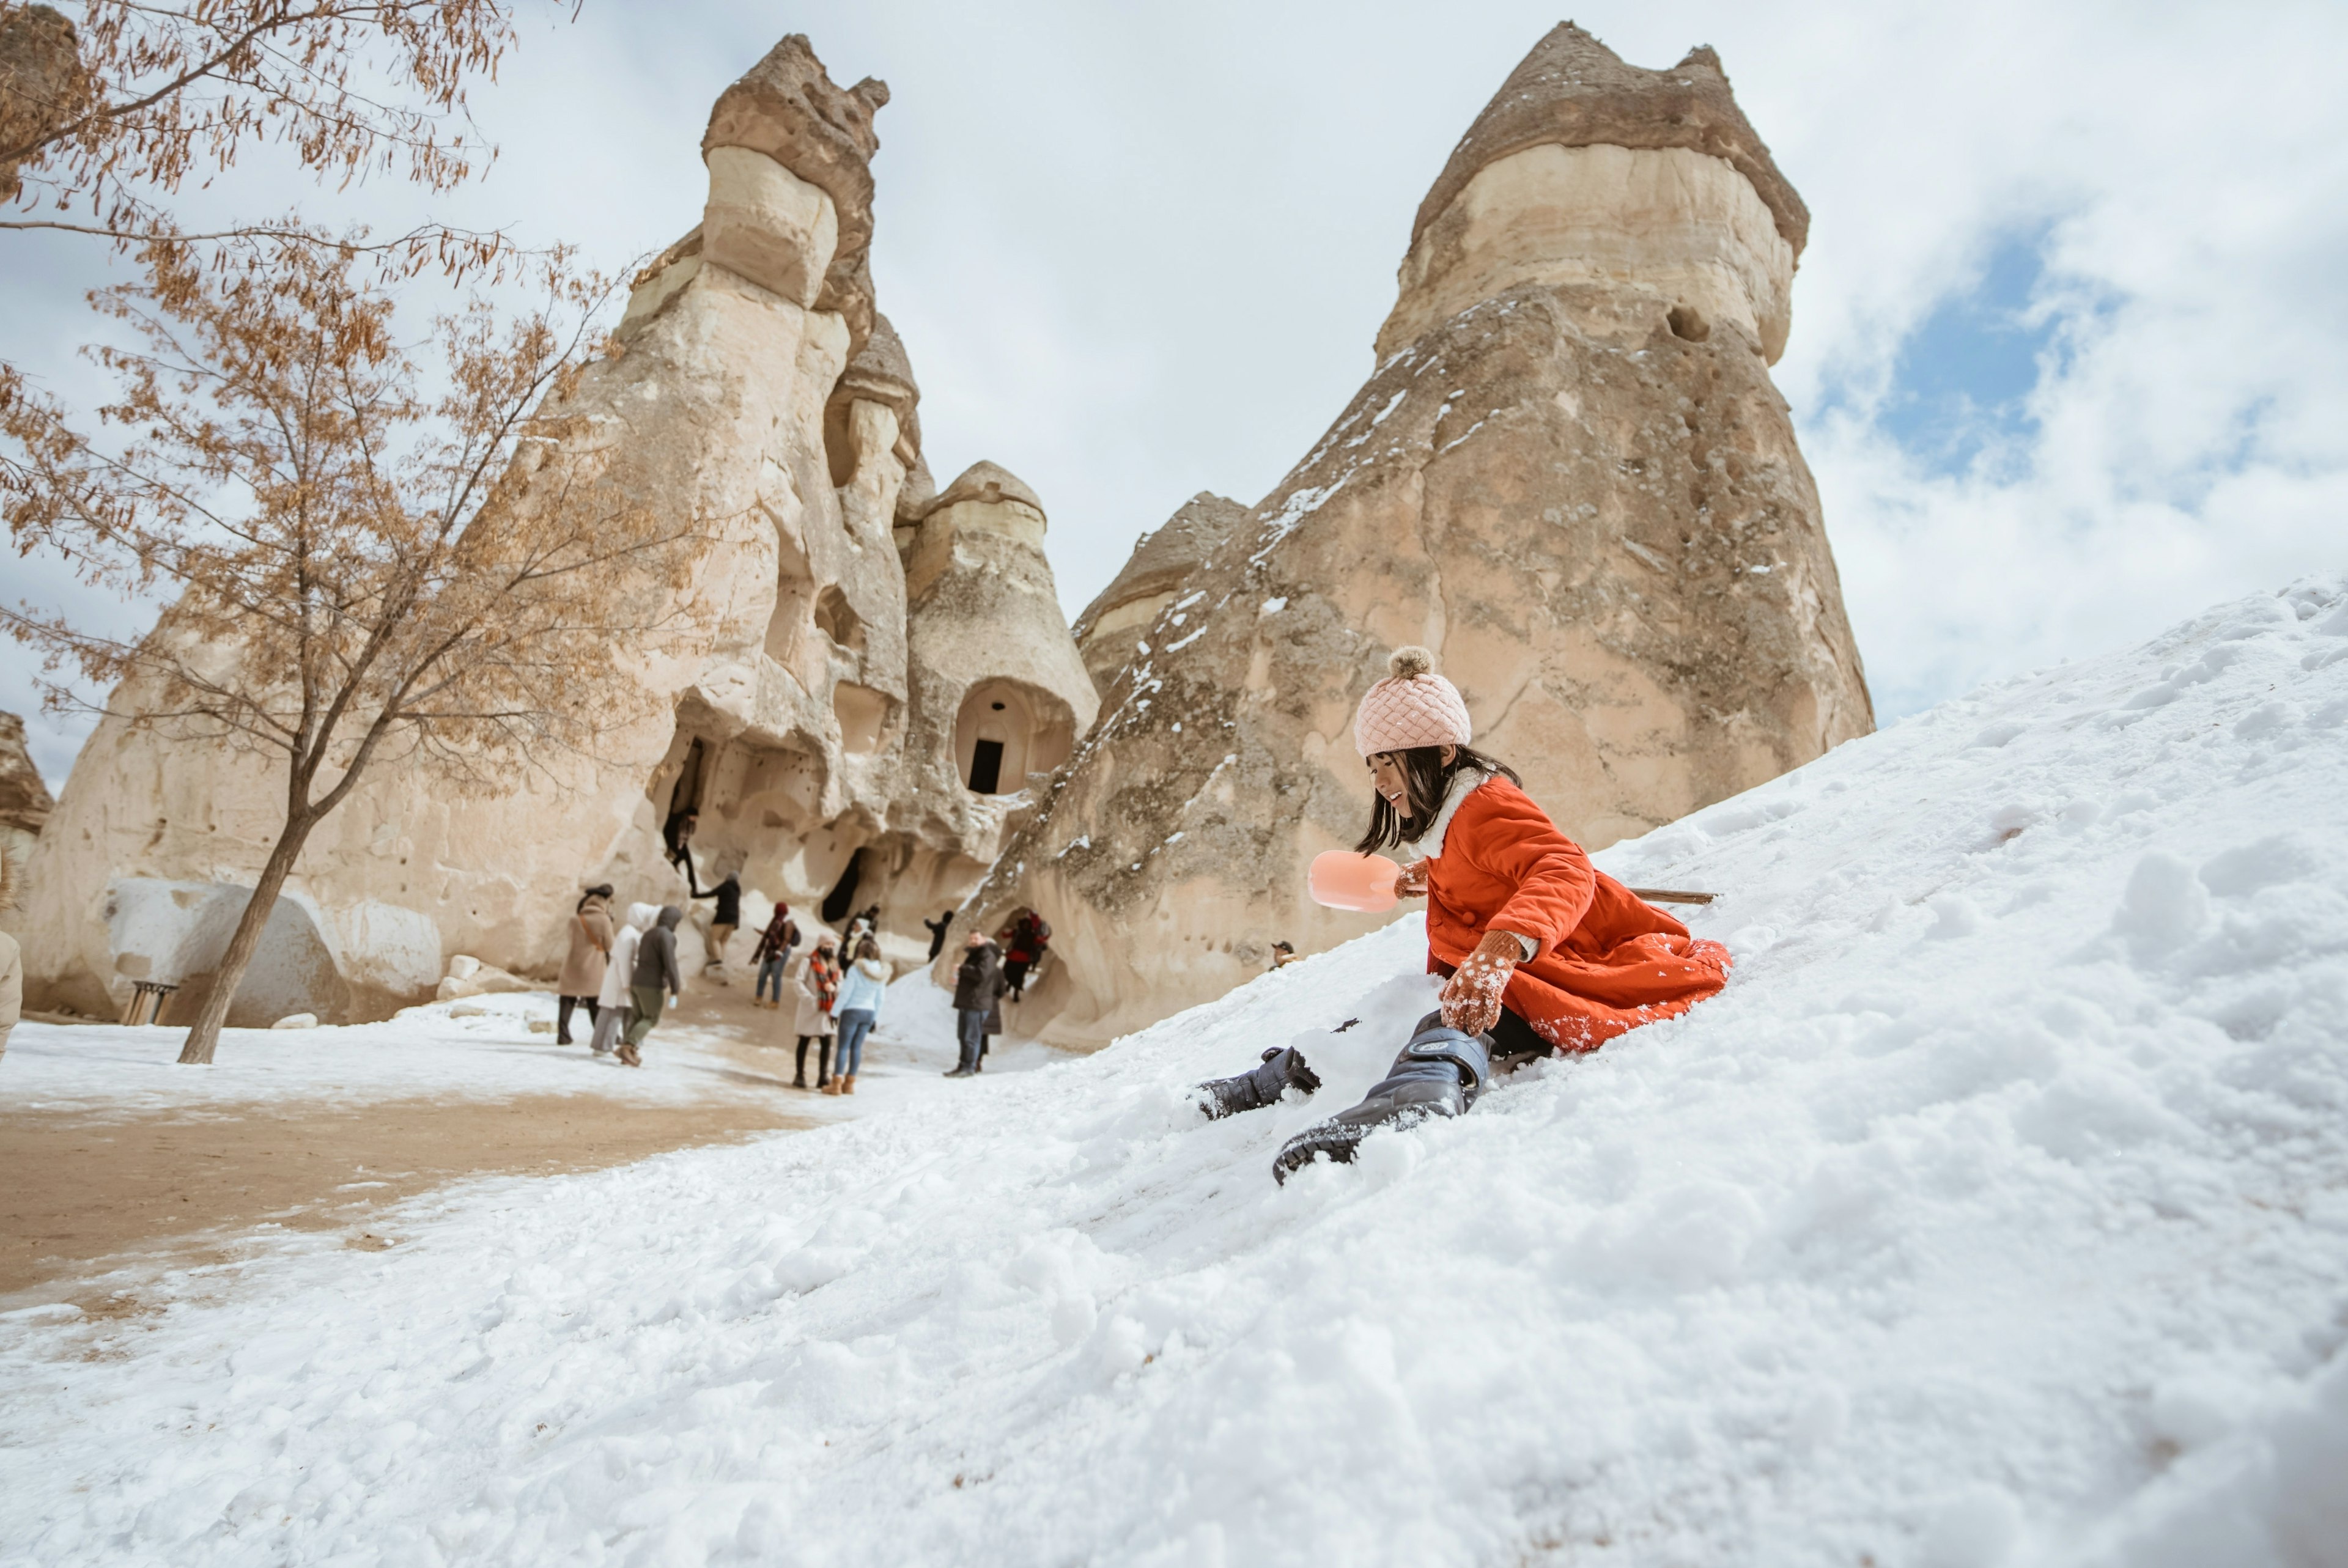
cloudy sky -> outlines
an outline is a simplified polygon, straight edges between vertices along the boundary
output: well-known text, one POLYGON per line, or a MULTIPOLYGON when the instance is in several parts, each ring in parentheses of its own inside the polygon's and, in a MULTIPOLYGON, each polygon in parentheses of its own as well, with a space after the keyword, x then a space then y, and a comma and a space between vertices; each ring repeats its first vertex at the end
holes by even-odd
MULTIPOLYGON (((1795 407, 1881 717, 1897 718, 1985 680, 2135 641, 2214 600, 2348 565, 2348 105, 2337 84, 2348 10, 2335 4, 1755 4, 1603 0, 1572 15, 1634 64, 1665 67, 1698 42, 1718 48, 1745 108, 1815 214, 1778 383, 1795 407)), ((703 189, 696 142, 713 97, 787 31, 808 33, 837 81, 884 77, 874 276, 922 379, 928 456, 942 481, 981 456, 1012 467, 1044 496, 1062 599, 1073 615, 1117 569, 1134 538, 1200 488, 1255 501, 1306 451, 1366 374, 1416 203, 1482 103, 1560 14, 1531 4, 1214 3, 586 3, 582 11, 523 0, 524 40, 475 109, 502 155, 486 180, 429 206, 431 217, 572 241, 612 268, 670 241, 697 220, 703 189)), ((107 269, 88 242, 0 235, 0 351, 83 403, 103 389, 73 351, 98 332, 79 297, 107 269)), ((196 200, 214 210, 269 213, 300 199, 313 216, 396 231, 427 210, 404 188, 318 193, 262 163, 196 200)), ((61 784, 81 728, 37 714, 23 651, 0 643, 0 707, 27 713, 43 771, 61 784)), ((2 592, 37 600, 66 592, 46 562, 8 559, 2 592)))

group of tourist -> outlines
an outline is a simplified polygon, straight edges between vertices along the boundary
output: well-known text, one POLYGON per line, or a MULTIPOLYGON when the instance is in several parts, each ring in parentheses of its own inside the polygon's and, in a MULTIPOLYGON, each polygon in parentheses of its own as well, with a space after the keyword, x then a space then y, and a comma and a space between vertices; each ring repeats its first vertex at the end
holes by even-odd
MULTIPOLYGON (((879 942, 880 906, 876 903, 851 917, 844 942, 822 932, 795 969, 791 959, 804 938, 788 904, 777 903, 753 949, 754 1008, 780 1011, 788 985, 794 996, 795 1087, 837 1095, 855 1093, 865 1042, 880 1014, 892 972, 879 942), (811 1086, 806 1075, 810 1047, 816 1051, 816 1079, 811 1086)), ((573 1045, 572 1020, 582 1006, 592 1025, 591 1048, 632 1067, 642 1066, 641 1048, 669 1004, 682 999, 683 979, 674 935, 685 917, 680 907, 632 904, 623 921, 614 922, 611 904, 615 889, 606 883, 584 891, 570 921, 568 952, 558 979, 557 1044, 573 1045)), ((716 900, 705 942, 710 971, 722 968, 725 948, 739 924, 739 878, 730 874, 713 887, 688 895, 716 900)), ((928 922, 934 958, 953 913, 950 909, 928 922)))
POLYGON ((614 1054, 624 1066, 641 1067, 641 1047, 670 1002, 681 999, 682 978, 674 935, 685 914, 679 907, 633 903, 616 927, 611 914, 612 885, 588 888, 580 900, 570 921, 568 952, 558 979, 557 1043, 574 1044, 570 1026, 579 1006, 584 1005, 592 1027, 591 1046, 597 1054, 614 1054))
MULTIPOLYGON (((892 975, 879 941, 880 906, 876 903, 851 917, 842 939, 819 929, 809 951, 793 962, 804 937, 788 905, 777 902, 751 952, 755 1009, 780 1011, 789 995, 796 1050, 792 1087, 836 1095, 855 1093, 865 1043, 879 1020, 892 975), (811 1047, 815 1057, 815 1081, 807 1076, 811 1047)), ((570 922, 568 954, 558 980, 557 1044, 572 1045, 572 1018, 582 1006, 592 1025, 591 1048, 633 1067, 642 1065, 641 1048, 670 1004, 681 999, 684 980, 675 937, 685 913, 678 905, 632 904, 623 920, 613 920, 611 884, 586 889, 570 922)), ((968 1077, 981 1071, 990 1039, 1003 1031, 1002 999, 1021 999, 1049 950, 1052 928, 1035 911, 1022 908, 993 937, 971 931, 955 981, 958 1061, 947 1077, 968 1077)), ((686 878, 688 901, 713 900, 712 917, 705 931, 705 972, 722 975, 727 944, 740 927, 742 887, 732 871, 709 888, 700 886, 691 851, 695 813, 673 814, 664 835, 670 860, 686 878)), ((924 921, 932 962, 941 954, 955 914, 950 908, 924 921)))

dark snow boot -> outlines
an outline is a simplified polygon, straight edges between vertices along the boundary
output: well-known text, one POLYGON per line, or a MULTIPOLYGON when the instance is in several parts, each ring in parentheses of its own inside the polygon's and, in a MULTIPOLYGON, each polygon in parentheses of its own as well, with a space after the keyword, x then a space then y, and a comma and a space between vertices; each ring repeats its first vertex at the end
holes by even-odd
POLYGON ((1209 1119, 1215 1120, 1276 1103, 1292 1085, 1308 1097, 1318 1090, 1322 1081, 1306 1063, 1301 1052, 1292 1048, 1274 1048, 1263 1051, 1262 1066, 1235 1077, 1207 1081, 1196 1087, 1202 1093, 1201 1108, 1209 1119))
POLYGON ((1406 1128, 1433 1116, 1456 1117, 1469 1108, 1492 1073, 1486 1038, 1468 1035, 1443 1023, 1439 1011, 1425 1017, 1384 1080, 1373 1086, 1360 1104, 1292 1138, 1276 1157, 1275 1179, 1283 1184, 1288 1174, 1324 1153, 1336 1163, 1351 1163, 1361 1141, 1381 1128, 1406 1128))

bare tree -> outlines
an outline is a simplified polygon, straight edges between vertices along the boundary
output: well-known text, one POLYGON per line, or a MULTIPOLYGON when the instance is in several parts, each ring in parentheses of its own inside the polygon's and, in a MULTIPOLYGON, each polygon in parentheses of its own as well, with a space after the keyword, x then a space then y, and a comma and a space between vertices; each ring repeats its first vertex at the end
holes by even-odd
MULTIPOLYGON (((235 254, 249 264, 314 236, 296 220, 237 225, 218 233, 180 234, 168 201, 191 179, 205 182, 258 143, 284 146, 307 173, 345 186, 372 174, 403 177, 438 192, 458 186, 495 156, 469 118, 466 89, 474 78, 490 77, 513 38, 513 6, 505 0, 88 0, 78 29, 53 7, 0 0, 0 198, 55 214, 0 218, 0 229, 62 229, 135 246, 159 237, 245 242, 235 254)), ((434 261, 458 272, 486 264, 505 248, 504 237, 431 225, 371 247, 411 272, 434 261)))
POLYGON ((355 276, 355 255, 322 242, 292 248, 274 278, 208 269, 182 244, 148 246, 149 281, 96 296, 134 329, 139 349, 94 351, 123 387, 103 417, 129 434, 111 450, 84 436, 54 404, 17 393, 0 398, 0 428, 16 459, 0 469, 0 499, 18 549, 53 548, 91 582, 130 594, 178 591, 152 633, 133 641, 97 635, 34 608, 0 606, 0 626, 45 655, 52 703, 79 704, 70 676, 113 693, 99 711, 191 743, 256 748, 284 759, 286 817, 179 1060, 205 1063, 278 895, 312 831, 388 755, 416 755, 460 788, 509 786, 516 766, 556 770, 653 706, 633 671, 667 632, 698 541, 695 521, 651 514, 603 477, 609 452, 563 400, 599 346, 586 324, 603 288, 547 264, 543 306, 507 323, 483 304, 438 323, 428 370, 396 339, 394 306, 381 282, 355 276))

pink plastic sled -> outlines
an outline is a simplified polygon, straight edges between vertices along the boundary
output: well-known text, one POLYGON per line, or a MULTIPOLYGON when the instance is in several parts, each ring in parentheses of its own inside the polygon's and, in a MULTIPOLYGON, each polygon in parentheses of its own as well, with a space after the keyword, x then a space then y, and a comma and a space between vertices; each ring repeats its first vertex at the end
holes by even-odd
POLYGON ((1356 912, 1381 912, 1395 906, 1398 900, 1393 886, 1401 867, 1383 856, 1331 850, 1316 856, 1309 868, 1308 886, 1312 899, 1323 907, 1356 912))

